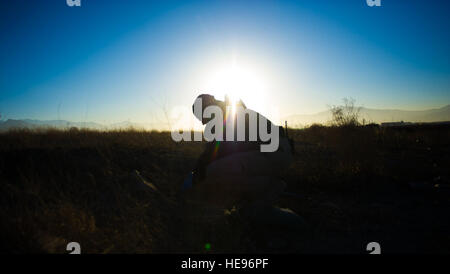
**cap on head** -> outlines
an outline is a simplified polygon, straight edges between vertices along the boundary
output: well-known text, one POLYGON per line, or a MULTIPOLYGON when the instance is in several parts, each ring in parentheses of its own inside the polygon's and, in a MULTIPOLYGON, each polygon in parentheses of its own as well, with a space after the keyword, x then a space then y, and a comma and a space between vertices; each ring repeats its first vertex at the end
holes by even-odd
POLYGON ((193 110, 194 115, 198 120, 202 121, 203 124, 206 124, 208 122, 202 115, 206 107, 217 104, 217 100, 214 97, 214 96, 207 94, 200 94, 196 99, 192 107, 192 112, 193 110), (201 104, 202 108, 200 113, 196 113, 194 107, 196 103, 200 98, 201 100, 201 104))

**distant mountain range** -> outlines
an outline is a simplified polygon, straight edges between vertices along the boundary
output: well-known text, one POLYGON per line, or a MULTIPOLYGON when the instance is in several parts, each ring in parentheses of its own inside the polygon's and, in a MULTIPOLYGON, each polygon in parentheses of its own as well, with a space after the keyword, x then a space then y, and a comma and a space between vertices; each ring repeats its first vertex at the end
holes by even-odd
MULTIPOLYGON (((135 123, 127 121, 105 125, 93 122, 73 122, 65 120, 39 120, 25 119, 21 120, 9 119, 0 122, 0 131, 3 131, 14 128, 49 128, 68 129, 74 127, 80 128, 99 129, 107 130, 110 129, 126 129, 132 127, 136 129, 153 129, 167 126, 162 123, 158 124, 154 123, 135 123)), ((401 122, 435 122, 450 121, 450 105, 441 108, 418 111, 392 110, 390 109, 383 110, 379 109, 361 108, 360 116, 366 120, 366 123, 370 123, 401 122)), ((324 124, 330 121, 332 117, 330 110, 308 115, 292 115, 284 118, 290 127, 300 127, 310 125, 314 123, 320 123, 324 124)))
MULTIPOLYGON (((388 109, 379 109, 361 108, 360 113, 361 119, 365 119, 366 123, 372 123, 397 122, 401 121, 408 122, 435 122, 450 121, 450 105, 445 106, 445 107, 420 111, 412 111, 388 109)), ((323 124, 329 122, 332 118, 331 111, 327 110, 319 113, 308 115, 292 115, 284 118, 291 127, 299 127, 309 125, 315 123, 321 123, 323 124)))
POLYGON ((112 129, 125 129, 129 128, 142 129, 148 129, 157 128, 157 124, 146 123, 148 124, 140 123, 135 123, 127 121, 105 125, 103 124, 92 122, 73 122, 65 120, 39 120, 25 119, 21 120, 9 119, 4 121, 0 121, 0 131, 3 131, 11 129, 30 128, 28 129, 46 128, 69 129, 74 127, 78 128, 99 129, 105 130, 112 129))

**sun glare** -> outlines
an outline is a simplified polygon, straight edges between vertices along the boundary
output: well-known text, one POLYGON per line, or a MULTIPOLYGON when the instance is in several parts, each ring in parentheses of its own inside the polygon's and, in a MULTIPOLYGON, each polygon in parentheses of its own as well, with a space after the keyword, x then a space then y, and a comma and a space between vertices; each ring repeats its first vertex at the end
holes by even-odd
POLYGON ((228 66, 224 66, 210 73, 210 77, 207 77, 206 91, 210 93, 220 100, 225 100, 225 96, 227 95, 229 99, 234 114, 236 108, 236 103, 241 99, 246 106, 256 110, 263 111, 265 107, 266 88, 264 83, 264 79, 259 75, 257 70, 248 66, 237 65, 235 62, 228 66))

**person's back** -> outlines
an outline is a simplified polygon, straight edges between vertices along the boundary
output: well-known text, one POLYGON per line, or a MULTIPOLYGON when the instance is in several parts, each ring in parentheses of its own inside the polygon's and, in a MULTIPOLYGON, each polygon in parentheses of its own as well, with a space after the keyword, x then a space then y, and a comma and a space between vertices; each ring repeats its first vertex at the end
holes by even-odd
MULTIPOLYGON (((293 156, 293 148, 290 141, 282 128, 278 127, 279 136, 278 149, 272 152, 261 152, 262 137, 258 136, 255 141, 251 141, 246 133, 245 141, 237 141, 235 137, 233 141, 212 141, 207 143, 206 148, 199 159, 193 174, 194 183, 185 194, 185 208, 190 212, 189 216, 199 216, 194 214, 200 212, 200 216, 209 223, 214 222, 218 216, 224 216, 224 209, 235 208, 230 212, 260 232, 270 235, 270 230, 277 231, 295 231, 293 235, 301 235, 308 227, 305 221, 293 211, 275 206, 276 202, 284 191, 286 185, 280 178, 280 173, 291 164, 293 156), (189 205, 195 206, 192 209, 189 205)), ((208 102, 206 106, 218 106, 223 109, 227 105, 209 95, 204 95, 208 102)), ((211 121, 207 119, 197 113, 197 117, 205 124, 211 121)), ((269 235, 266 240, 269 246, 275 239, 269 235)), ((245 127, 247 132, 251 126, 249 120, 245 118, 246 122, 245 127)), ((269 120, 267 128, 274 128, 269 120)), ((227 128, 225 123, 223 131, 225 137, 227 128)), ((292 239, 291 234, 286 234, 288 239, 292 239)), ((192 182, 190 174, 188 181, 192 182)), ((251 110, 246 109, 251 115, 251 110)), ((258 113, 259 118, 263 117, 258 113)))
MULTIPOLYGON (((228 115, 223 124, 223 133, 226 138, 226 123, 230 123, 230 118, 234 119, 234 136, 233 140, 216 141, 208 142, 204 151, 197 161, 193 176, 194 187, 198 188, 200 197, 209 199, 215 203, 223 203, 229 206, 238 204, 258 202, 263 203, 269 203, 284 190, 284 183, 277 178, 284 168, 288 167, 292 159, 292 149, 282 127, 278 127, 279 148, 273 152, 261 152, 260 147, 264 142, 258 132, 255 142, 249 139, 249 132, 251 125, 250 115, 256 115, 257 129, 259 126, 259 119, 266 119, 268 130, 273 126, 270 121, 260 114, 246 108, 242 102, 238 105, 244 107, 247 114, 245 118, 245 136, 244 141, 237 141, 237 116, 232 117, 228 115)), ((209 95, 200 95, 204 104, 202 110, 211 105, 218 106, 227 114, 227 104, 209 95)), ((205 124, 209 122, 201 116, 201 121, 205 124)))

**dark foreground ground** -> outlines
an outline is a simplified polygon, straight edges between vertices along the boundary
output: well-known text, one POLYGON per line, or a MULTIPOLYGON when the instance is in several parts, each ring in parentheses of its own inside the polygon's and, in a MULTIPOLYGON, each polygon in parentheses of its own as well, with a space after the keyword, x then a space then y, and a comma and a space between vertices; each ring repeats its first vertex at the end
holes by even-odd
POLYGON ((83 253, 148 253, 152 252, 173 253, 193 252, 200 253, 290 252, 301 253, 367 253, 366 244, 373 241, 380 243, 382 252, 433 253, 450 253, 450 126, 416 126, 397 128, 362 127, 354 128, 338 128, 314 126, 309 129, 290 131, 296 142, 295 161, 283 176, 288 191, 297 195, 281 197, 277 206, 291 209, 304 219, 308 227, 296 228, 258 226, 242 218, 234 211, 219 213, 210 208, 182 204, 177 197, 184 178, 193 167, 203 147, 202 143, 174 143, 168 133, 129 131, 102 132, 79 130, 62 131, 50 130, 34 132, 20 130, 0 134, 0 248, 1 252, 28 253, 33 252, 66 253, 67 242, 80 242, 83 253))

